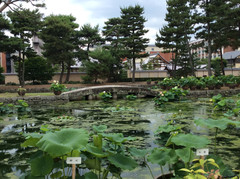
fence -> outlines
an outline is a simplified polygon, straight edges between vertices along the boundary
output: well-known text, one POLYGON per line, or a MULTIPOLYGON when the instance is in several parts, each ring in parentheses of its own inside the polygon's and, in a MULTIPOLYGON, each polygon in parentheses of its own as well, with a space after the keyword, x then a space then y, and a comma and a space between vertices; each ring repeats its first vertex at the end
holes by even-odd
MULTIPOLYGON (((19 84, 19 82, 18 77, 16 73, 3 73, 3 74, 5 77, 5 84, 10 83, 14 83, 19 84)), ((81 81, 79 82, 83 81, 81 77, 86 75, 86 73, 84 72, 71 72, 70 78, 69 81, 81 81)), ((55 75, 53 77, 52 81, 55 80, 59 80, 60 74, 61 73, 55 73, 55 75)), ((63 76, 63 81, 65 81, 66 77, 66 72, 63 76)), ((49 82, 51 82, 50 80, 49 82)))
MULTIPOLYGON (((167 70, 138 70, 136 71, 135 72, 135 78, 162 78, 169 77, 170 75, 167 70)), ((240 74, 240 68, 225 68, 224 71, 225 71, 225 75, 230 75, 239 76, 240 74)), ((208 76, 208 71, 205 69, 198 69, 195 73, 197 78, 198 77, 208 76)), ((132 71, 128 70, 128 78, 132 78, 132 71)))

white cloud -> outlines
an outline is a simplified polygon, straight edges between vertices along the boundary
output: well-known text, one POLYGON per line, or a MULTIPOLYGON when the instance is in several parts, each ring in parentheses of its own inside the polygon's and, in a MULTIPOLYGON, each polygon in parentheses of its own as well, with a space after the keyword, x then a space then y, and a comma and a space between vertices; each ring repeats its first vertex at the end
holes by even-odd
POLYGON ((76 18, 76 22, 81 26, 87 23, 91 24, 93 26, 99 25, 101 31, 104 24, 104 22, 111 18, 120 16, 120 7, 127 7, 130 5, 134 6, 134 5, 138 4, 143 7, 145 12, 144 16, 147 20, 144 27, 150 31, 144 36, 150 39, 150 45, 155 43, 156 34, 162 26, 164 22, 164 18, 166 10, 166 4, 165 0, 153 0, 149 1, 143 0, 100 0, 57 0, 45 0, 46 5, 46 9, 41 10, 46 16, 51 14, 55 14, 70 15, 70 14, 76 18))

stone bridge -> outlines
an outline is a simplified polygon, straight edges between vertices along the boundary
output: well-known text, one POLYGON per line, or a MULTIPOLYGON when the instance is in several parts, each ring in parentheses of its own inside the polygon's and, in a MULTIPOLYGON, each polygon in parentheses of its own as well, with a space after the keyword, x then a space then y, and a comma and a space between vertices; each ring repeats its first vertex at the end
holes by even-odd
POLYGON ((144 97, 148 96, 150 97, 154 97, 159 93, 157 92, 147 88, 135 86, 115 85, 105 85, 103 86, 98 86, 82 88, 74 90, 67 92, 62 93, 61 95, 67 95, 69 99, 69 101, 75 101, 85 99, 91 100, 94 99, 98 99, 98 94, 104 91, 109 92, 112 94, 114 100, 121 96, 131 94, 137 95, 139 97, 144 97))

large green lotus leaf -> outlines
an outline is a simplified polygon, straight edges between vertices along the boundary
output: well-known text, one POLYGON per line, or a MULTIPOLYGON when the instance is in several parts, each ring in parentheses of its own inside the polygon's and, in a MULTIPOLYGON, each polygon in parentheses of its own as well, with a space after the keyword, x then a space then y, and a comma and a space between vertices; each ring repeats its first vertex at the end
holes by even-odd
POLYGON ((34 176, 44 176, 48 174, 52 171, 53 161, 53 159, 48 155, 44 155, 46 156, 43 156, 36 158, 31 161, 31 174, 34 176))
POLYGON ((164 133, 169 133, 173 131, 175 131, 181 129, 181 127, 180 126, 168 125, 163 125, 165 126, 160 126, 155 133, 161 133, 166 132, 164 133))
POLYGON ((122 133, 113 133, 111 134, 104 134, 103 136, 107 138, 109 140, 115 143, 122 143, 129 140, 134 140, 134 138, 130 137, 125 138, 122 133))
POLYGON ((170 162, 170 158, 171 156, 169 154, 171 150, 172 149, 160 148, 155 148, 152 152, 148 157, 148 161, 154 164, 160 164, 158 165, 163 166, 170 162))
POLYGON ((36 147, 37 142, 41 139, 39 138, 35 138, 31 137, 29 138, 25 141, 23 141, 25 142, 21 144, 21 147, 36 147))
POLYGON ((179 134, 177 135, 173 137, 172 136, 171 142, 175 143, 177 145, 184 146, 189 148, 193 148, 197 149, 202 148, 209 144, 210 142, 206 137, 198 136, 191 134, 179 134))
POLYGON ((99 158, 102 158, 108 156, 108 154, 104 153, 101 148, 100 150, 99 148, 89 144, 86 145, 87 152, 88 152, 95 156, 99 158))
POLYGON ((94 125, 93 128, 94 131, 98 133, 103 133, 107 128, 107 126, 105 125, 100 125, 98 126, 94 125))
POLYGON ((51 156, 56 157, 61 156, 70 152, 73 150, 81 149, 81 148, 85 147, 88 142, 89 137, 88 132, 82 129, 74 129, 70 128, 68 129, 62 129, 61 131, 57 131, 53 133, 52 132, 45 134, 37 144, 37 147, 41 148, 39 149, 46 152, 50 154, 51 156))
POLYGON ((90 169, 98 170, 102 167, 99 165, 101 165, 100 161, 97 159, 87 159, 83 162, 85 163, 87 168, 90 169))
POLYGON ((131 170, 135 169, 138 165, 136 161, 135 161, 131 158, 123 155, 121 154, 114 154, 116 155, 109 156, 108 159, 110 162, 111 163, 117 167, 121 168, 123 170, 131 170))
POLYGON ((238 122, 234 121, 224 118, 220 119, 216 119, 218 120, 210 119, 198 119, 194 120, 194 123, 201 126, 205 126, 209 128, 218 128, 222 130, 225 130, 226 129, 228 125, 238 125, 238 122))
POLYGON ((148 152, 148 150, 133 148, 135 147, 131 148, 130 147, 129 152, 130 152, 132 156, 137 157, 141 157, 142 158, 146 156, 148 152))
POLYGON ((175 150, 176 153, 184 163, 187 163, 193 160, 194 159, 194 155, 193 151, 189 148, 182 148, 184 149, 179 149, 175 150))
POLYGON ((60 178, 62 175, 62 171, 57 171, 59 172, 56 172, 50 175, 50 178, 56 179, 54 178, 60 178))
POLYGON ((98 179, 98 177, 95 173, 91 172, 86 173, 84 175, 84 179, 98 179))

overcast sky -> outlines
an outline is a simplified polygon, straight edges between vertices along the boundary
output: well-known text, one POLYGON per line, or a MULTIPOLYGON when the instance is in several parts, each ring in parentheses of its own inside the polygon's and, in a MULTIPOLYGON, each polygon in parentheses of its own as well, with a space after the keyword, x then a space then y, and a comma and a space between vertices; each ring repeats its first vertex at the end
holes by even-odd
POLYGON ((144 16, 147 21, 145 24, 145 28, 149 30, 146 37, 150 39, 150 44, 155 44, 156 33, 158 33, 159 29, 163 26, 166 10, 166 0, 45 0, 46 8, 41 10, 45 15, 55 14, 56 15, 60 14, 65 15, 73 15, 77 19, 76 21, 81 27, 83 24, 90 23, 92 26, 99 25, 101 31, 104 24, 104 22, 111 18, 116 17, 120 17, 120 7, 127 7, 130 5, 134 6, 137 4, 144 7, 144 16))

